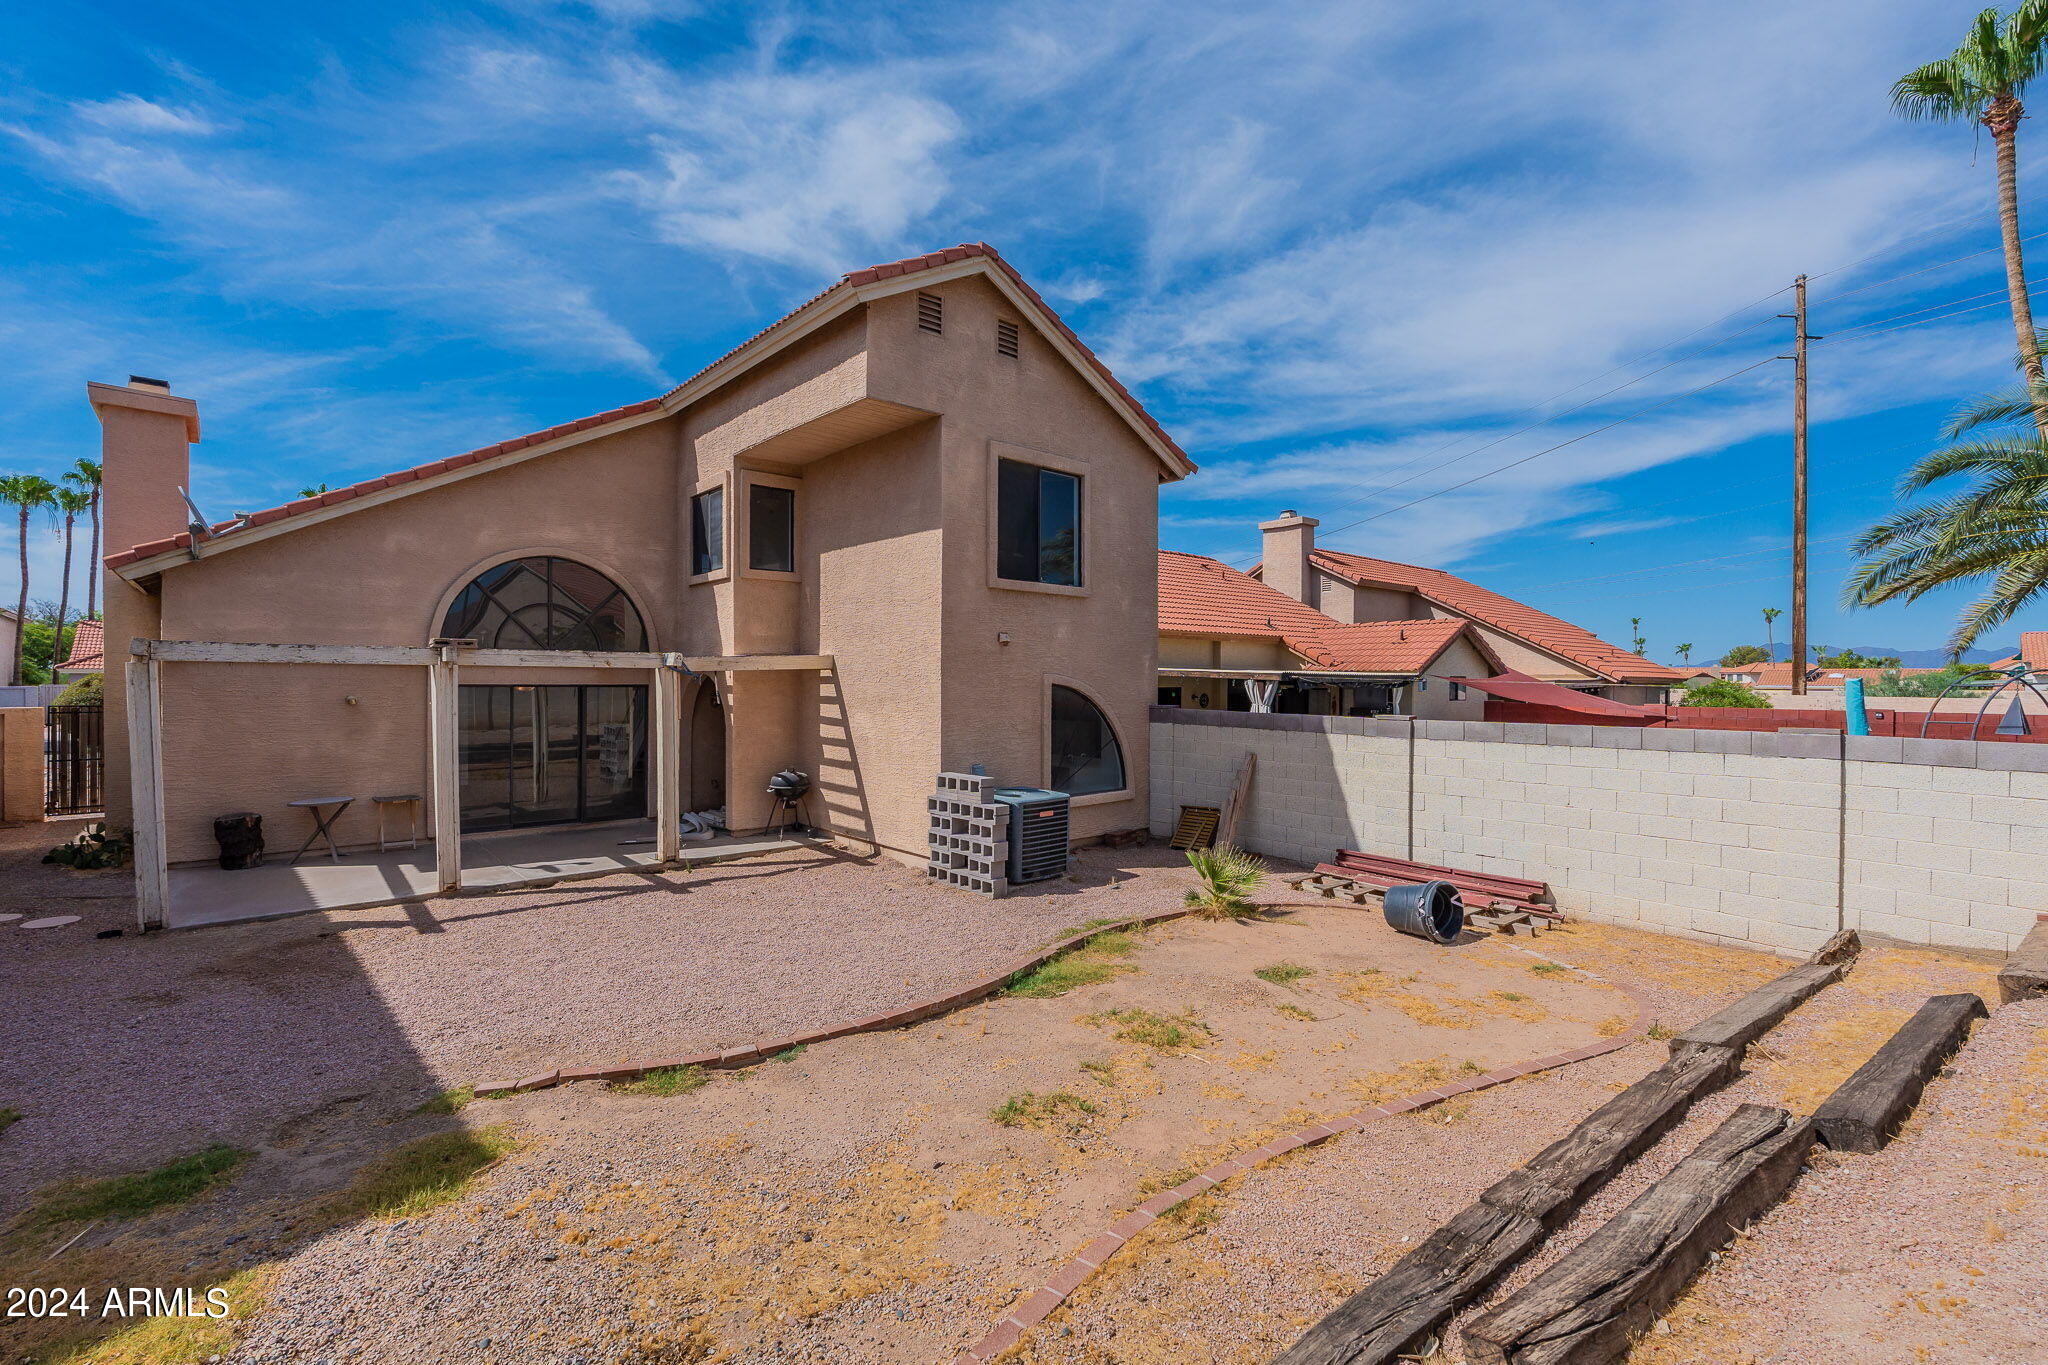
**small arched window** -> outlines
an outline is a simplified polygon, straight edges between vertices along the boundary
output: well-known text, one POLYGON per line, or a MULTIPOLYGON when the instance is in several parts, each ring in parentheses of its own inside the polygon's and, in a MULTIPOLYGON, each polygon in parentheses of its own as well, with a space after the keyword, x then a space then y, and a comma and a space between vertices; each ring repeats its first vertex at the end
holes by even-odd
POLYGON ((1123 756, 1113 728, 1098 707, 1078 690, 1055 684, 1051 689, 1050 743, 1051 753, 1050 787, 1074 795, 1119 791, 1126 787, 1123 756))
POLYGON ((620 587, 603 574, 575 561, 553 557, 534 557, 509 561, 491 568, 469 583, 451 604, 442 624, 441 635, 448 638, 473 638, 485 649, 552 649, 598 651, 640 651, 646 648, 646 633, 640 615, 620 587))

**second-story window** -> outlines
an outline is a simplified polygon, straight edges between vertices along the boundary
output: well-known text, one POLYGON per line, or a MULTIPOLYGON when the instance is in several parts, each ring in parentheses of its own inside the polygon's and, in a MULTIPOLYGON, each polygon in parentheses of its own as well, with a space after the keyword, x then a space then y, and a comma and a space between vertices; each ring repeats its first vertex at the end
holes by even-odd
POLYGON ((1081 479, 1076 476, 1014 460, 998 460, 997 499, 997 576, 1004 579, 1072 586, 1082 584, 1081 479))
POLYGON ((794 491, 789 489, 755 482, 749 488, 749 567, 756 570, 794 572, 795 566, 794 491))
POLYGON ((724 567, 724 535, 723 490, 717 487, 694 495, 691 503, 691 575, 701 575, 716 572, 724 567))

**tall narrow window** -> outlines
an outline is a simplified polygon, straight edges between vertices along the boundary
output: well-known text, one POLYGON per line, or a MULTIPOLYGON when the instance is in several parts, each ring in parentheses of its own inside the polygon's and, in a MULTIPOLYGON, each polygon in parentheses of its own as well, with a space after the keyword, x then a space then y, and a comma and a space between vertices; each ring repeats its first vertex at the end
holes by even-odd
POLYGON ((789 489, 755 482, 749 489, 749 567, 756 570, 794 572, 794 491, 789 489))
POLYGON ((1082 582, 1081 480, 1076 476, 1012 460, 998 460, 997 497, 997 573, 999 578, 1079 587, 1082 582))
POLYGON ((942 301, 939 296, 922 292, 917 295, 917 324, 920 329, 935 334, 942 333, 942 301))
POLYGON ((691 503, 691 575, 707 574, 723 569, 724 563, 723 489, 713 488, 695 495, 691 503))
POLYGON ((1051 688, 1050 741, 1051 760, 1049 778, 1052 789, 1076 795, 1118 791, 1125 787, 1124 765, 1120 746, 1106 717, 1086 696, 1071 688, 1056 685, 1051 688))

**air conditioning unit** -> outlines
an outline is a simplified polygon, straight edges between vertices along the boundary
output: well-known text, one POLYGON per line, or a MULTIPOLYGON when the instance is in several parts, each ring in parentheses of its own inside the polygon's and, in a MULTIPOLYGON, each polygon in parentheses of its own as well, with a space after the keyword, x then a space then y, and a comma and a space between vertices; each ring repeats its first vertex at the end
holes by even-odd
POLYGON ((1067 793, 1035 788, 996 788, 990 799, 1010 808, 1008 863, 1008 880, 1013 884, 1041 881, 1065 875, 1069 862, 1069 797, 1067 793))

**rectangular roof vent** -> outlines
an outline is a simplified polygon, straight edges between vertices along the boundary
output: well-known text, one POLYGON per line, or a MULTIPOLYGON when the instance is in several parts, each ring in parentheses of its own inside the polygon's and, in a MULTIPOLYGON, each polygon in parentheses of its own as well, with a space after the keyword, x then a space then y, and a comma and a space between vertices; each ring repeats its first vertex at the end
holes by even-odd
POLYGON ((996 326, 996 349, 999 355, 1011 358, 1018 358, 1020 354, 1020 327, 1016 322, 1007 320, 998 320, 996 326))
POLYGON ((942 299, 937 295, 920 292, 917 296, 917 325, 919 329, 936 334, 942 333, 942 299))

